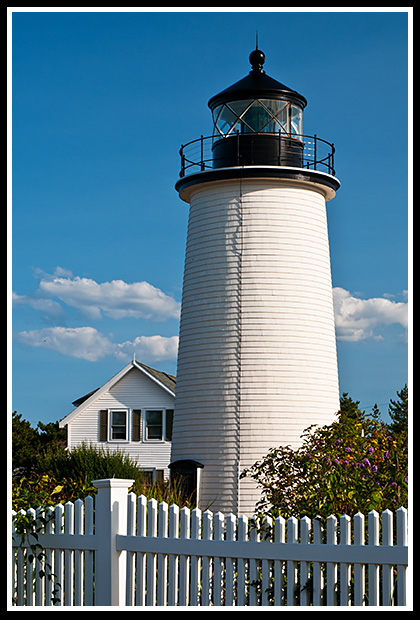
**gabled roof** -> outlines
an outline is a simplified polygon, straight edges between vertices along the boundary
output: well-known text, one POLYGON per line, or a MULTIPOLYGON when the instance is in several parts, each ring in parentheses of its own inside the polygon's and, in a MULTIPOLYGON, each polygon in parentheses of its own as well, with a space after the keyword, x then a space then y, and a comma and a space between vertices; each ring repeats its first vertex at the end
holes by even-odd
POLYGON ((72 402, 77 408, 60 421, 59 426, 63 427, 81 413, 84 409, 98 398, 104 393, 108 391, 123 377, 131 370, 135 367, 164 390, 175 398, 176 377, 167 373, 152 368, 133 359, 130 363, 101 387, 96 389, 72 402))

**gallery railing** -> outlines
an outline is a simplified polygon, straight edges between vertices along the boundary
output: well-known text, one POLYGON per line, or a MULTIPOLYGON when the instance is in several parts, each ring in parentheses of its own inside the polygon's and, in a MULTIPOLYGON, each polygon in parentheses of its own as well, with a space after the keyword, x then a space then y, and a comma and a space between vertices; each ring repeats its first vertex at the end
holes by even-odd
POLYGON ((181 164, 180 177, 216 168, 249 165, 285 166, 298 167, 319 171, 335 176, 334 161, 335 150, 334 145, 314 135, 313 136, 281 133, 275 134, 242 134, 238 133, 225 136, 203 136, 180 147, 181 164))

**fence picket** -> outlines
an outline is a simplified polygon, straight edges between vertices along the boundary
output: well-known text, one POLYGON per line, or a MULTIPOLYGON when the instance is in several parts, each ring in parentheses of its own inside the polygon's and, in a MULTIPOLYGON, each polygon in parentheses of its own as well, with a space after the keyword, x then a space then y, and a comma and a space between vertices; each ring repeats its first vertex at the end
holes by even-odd
MULTIPOLYGON (((207 585, 203 586, 202 595, 202 606, 210 606, 211 602, 212 589, 211 584, 211 580, 212 558, 209 556, 203 556, 202 561, 202 583, 207 585)), ((213 535, 213 516, 212 511, 208 510, 204 512, 203 519, 203 540, 211 540, 213 535)))
MULTIPOLYGON (((393 603, 393 569, 392 565, 383 565, 382 570, 382 604, 385 606, 391 606, 393 603)), ((382 544, 388 546, 393 546, 393 515, 389 510, 385 510, 382 514, 382 544)))
MULTIPOLYGON (((340 606, 350 606, 350 595, 351 573, 351 566, 347 563, 340 563, 340 606)), ((340 545, 351 545, 351 518, 347 515, 342 515, 340 518, 340 545)))
MULTIPOLYGON (((83 604, 83 550, 74 550, 74 605, 79 606, 83 604)), ((78 498, 74 504, 74 534, 83 534, 84 526, 83 520, 84 516, 84 502, 78 498)))
MULTIPOLYGON (((52 570, 53 562, 53 550, 49 549, 45 549, 45 572, 48 577, 45 581, 45 606, 52 606, 53 590, 52 570)), ((53 533, 53 518, 54 508, 50 506, 46 509, 45 516, 46 521, 45 528, 45 532, 50 534, 53 533)))
MULTIPOLYGON (((379 606, 379 565, 375 563, 369 563, 368 568, 368 606, 379 606)), ((368 534, 369 546, 379 546, 379 515, 375 510, 368 513, 368 534)), ((374 553, 372 555, 374 559, 374 553)))
MULTIPOLYGON (((26 568, 27 572, 26 579, 26 605, 30 606, 34 605, 34 579, 35 561, 30 550, 26 554, 26 568)), ((34 522, 36 518, 36 511, 33 509, 28 509, 27 514, 34 522)), ((19 590, 23 590, 23 580, 18 580, 18 596, 19 594, 19 590)), ((20 553, 23 559, 23 549, 19 549, 17 553, 20 553)), ((21 604, 23 604, 23 600, 21 597, 21 604)), ((23 513, 25 511, 20 511, 23 513)))
MULTIPOLYGON (((158 553, 158 569, 157 576, 158 580, 157 603, 158 606, 165 606, 167 601, 167 555, 163 553, 158 553)), ((167 538, 168 534, 168 506, 166 502, 160 502, 159 507, 158 534, 160 538, 167 538)))
POLYGON ((58 504, 55 508, 54 517, 54 532, 58 542, 57 547, 54 552, 54 584, 56 603, 57 606, 63 606, 64 586, 63 552, 60 548, 59 539, 63 532, 64 507, 62 504, 58 504))
MULTIPOLYGON (((73 569, 74 571, 73 563, 73 551, 70 549, 66 549, 64 553, 64 606, 73 606, 73 569)), ((74 535, 74 506, 72 502, 67 502, 64 507, 64 533, 74 535)))
MULTIPOLYGON (((168 560, 168 605, 173 606, 177 605, 178 579, 178 556, 174 554, 170 554, 168 560)), ((179 507, 176 505, 170 505, 169 524, 169 538, 179 538, 179 507)))
MULTIPOLYGON (((17 598, 17 603, 20 607, 24 605, 24 583, 22 579, 19 579, 19 575, 23 574, 25 557, 24 550, 22 547, 19 547, 16 552, 17 556, 15 559, 15 564, 16 576, 14 576, 14 591, 17 598)), ((27 513, 23 510, 18 511, 22 516, 27 513)), ((32 589, 32 579, 30 588, 32 589)), ((33 562, 30 563, 33 565, 33 562)), ((29 563, 29 559, 27 562, 29 563)))
MULTIPOLYGON (((403 506, 396 511, 397 546, 407 546, 407 511, 403 506)), ((407 589, 406 578, 406 565, 397 565, 397 606, 406 606, 406 593, 407 589)))
MULTIPOLYGON (((150 552, 147 555, 146 582, 146 592, 147 590, 146 598, 148 606, 156 606, 156 570, 157 566, 156 561, 156 553, 150 552)), ((148 502, 147 521, 147 537, 157 537, 157 501, 151 498, 148 502)))
MULTIPOLYGON (((300 571, 300 606, 308 606, 309 604, 310 573, 310 562, 301 562, 300 571)), ((303 517, 300 522, 301 524, 301 538, 300 540, 301 544, 310 544, 311 520, 307 517, 303 517)))
MULTIPOLYGON (((335 562, 327 561, 326 578, 326 586, 327 590, 326 595, 326 602, 327 606, 336 606, 337 582, 337 565, 335 562)), ((337 519, 333 514, 327 518, 327 545, 337 545, 337 519)))
MULTIPOLYGON (((179 605, 184 606, 188 606, 189 598, 189 559, 188 555, 181 554, 179 560, 179 605)), ((181 511, 180 528, 181 526, 180 538, 186 539, 190 539, 190 511, 187 507, 183 507, 181 511)))
MULTIPOLYGON (((94 588, 94 551, 90 550, 85 550, 84 554, 85 556, 85 606, 93 606, 94 602, 94 598, 93 594, 94 588)), ((85 500, 85 531, 86 535, 93 535, 94 531, 94 502, 93 497, 87 496, 85 500)), ((57 520, 57 514, 55 519, 57 520)), ((56 522, 56 528, 57 526, 57 521, 56 522)))
MULTIPOLYGON (((259 562, 255 559, 249 559, 249 578, 250 582, 249 595, 249 605, 254 606, 258 604, 258 595, 257 586, 259 575, 259 562)), ((250 524, 250 528, 249 540, 252 542, 258 542, 260 538, 258 531, 258 523, 256 517, 252 517, 250 524)))
MULTIPOLYGON (((37 551, 35 561, 35 605, 40 606, 44 605, 44 581, 42 577, 42 574, 44 570, 44 562, 40 553, 37 551)), ((36 510, 36 524, 37 532, 42 533, 45 529, 42 525, 42 521, 44 514, 43 508, 38 507, 36 510)))
POLYGON ((378 606, 407 606, 407 509, 401 508, 394 514, 387 509, 380 515, 372 510, 367 517, 367 539, 365 533, 365 516, 359 512, 353 519, 341 514, 339 522, 333 514, 323 522, 319 517, 313 520, 277 517, 274 523, 269 517, 262 520, 207 511, 171 506, 131 494, 124 495, 130 481, 95 481, 99 492, 107 490, 97 501, 90 497, 53 508, 21 511, 34 519, 39 536, 29 538, 43 547, 32 560, 32 548, 14 533, 12 574, 14 603, 20 606, 48 606, 52 604, 70 606, 91 606, 104 599, 105 583, 122 585, 112 594, 111 605, 166 606, 279 606, 378 606), (120 489, 110 504, 124 519, 115 519, 105 512, 110 489, 120 489), (94 563, 99 552, 110 561, 94 563), (394 517, 396 529, 396 545, 394 539, 394 517))
MULTIPOLYGON (((213 603, 215 606, 219 606, 223 604, 223 565, 221 557, 214 557, 213 563, 214 565, 213 588, 214 598, 213 603)), ((218 512, 214 517, 214 539, 219 541, 224 540, 224 513, 218 512)))
MULTIPOLYGON (((246 588, 247 580, 247 561, 240 557, 237 561, 237 602, 238 606, 246 606, 247 594, 246 588)), ((248 518, 242 514, 238 520, 238 541, 243 542, 248 541, 248 518)))
MULTIPOLYGON (((136 572, 136 594, 135 598, 137 606, 145 606, 146 602, 146 552, 138 552, 136 560, 137 571, 136 572)), ((146 496, 142 495, 138 497, 137 504, 137 536, 142 537, 146 537, 147 501, 146 496)))
MULTIPOLYGON (((264 559, 261 564, 261 603, 263 606, 267 606, 271 604, 270 599, 270 589, 271 575, 272 561, 264 559)), ((272 519, 269 517, 265 517, 263 524, 263 542, 269 544, 271 541, 272 519)))
MULTIPOLYGON (((225 606, 234 606, 234 588, 235 566, 234 558, 226 557, 225 563, 226 561, 225 592, 225 606)), ((231 513, 227 515, 226 522, 226 540, 232 541, 235 540, 236 530, 236 517, 231 513)))
MULTIPOLYGON (((359 563, 354 563, 354 606, 363 606, 365 601, 365 568, 363 564, 359 563)), ((363 514, 359 512, 354 517, 354 545, 361 546, 365 545, 365 519, 363 514)))
MULTIPOLYGON (((287 606, 295 606, 296 602, 296 589, 298 586, 298 575, 297 562, 289 560, 287 562, 287 606)), ((298 544, 298 520, 294 517, 290 517, 287 522, 287 543, 298 544)))
MULTIPOLYGON (((201 559, 199 555, 194 555, 190 557, 191 571, 191 583, 190 606, 198 606, 200 603, 200 594, 201 574, 200 576, 201 559)), ((192 511, 191 528, 191 538, 198 541, 201 537, 201 509, 196 508, 192 511)))
MULTIPOLYGON (((313 562, 313 606, 319 606, 323 604, 323 593, 324 585, 323 570, 321 562, 313 562)), ((320 517, 315 517, 313 524, 313 543, 318 545, 322 543, 322 537, 323 533, 321 519, 320 517)))
MULTIPOLYGON (((134 603, 134 589, 135 567, 135 553, 127 553, 127 557, 126 562, 127 562, 126 573, 126 604, 131 607, 134 603)), ((136 515, 136 508, 137 498, 135 494, 131 492, 128 494, 127 501, 127 534, 135 535, 136 515)))
MULTIPOLYGON (((284 562, 280 560, 275 560, 274 565, 274 604, 277 606, 284 605, 284 562)), ((277 517, 275 521, 275 543, 285 543, 285 521, 283 517, 277 517)))

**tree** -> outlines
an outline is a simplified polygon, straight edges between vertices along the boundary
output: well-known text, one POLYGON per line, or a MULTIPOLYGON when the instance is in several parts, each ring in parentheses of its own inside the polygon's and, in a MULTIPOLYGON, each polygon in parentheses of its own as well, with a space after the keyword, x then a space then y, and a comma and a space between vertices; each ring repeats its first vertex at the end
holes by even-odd
POLYGON ((64 450, 66 446, 66 430, 59 428, 58 422, 45 424, 39 422, 36 428, 32 427, 30 423, 22 418, 22 415, 14 411, 12 415, 12 472, 14 478, 19 478, 27 476, 36 469, 40 459, 45 453, 51 450, 64 450))
POLYGON ((390 432, 395 435, 403 433, 408 434, 408 388, 406 383, 405 385, 397 394, 398 400, 395 401, 391 399, 388 409, 389 415, 393 423, 389 427, 390 432))
POLYGON ((339 415, 340 419, 352 420, 356 421, 364 418, 364 413, 359 406, 361 401, 353 401, 351 397, 349 397, 348 393, 343 393, 340 399, 340 408, 339 415))
POLYGON ((26 476, 32 468, 37 453, 38 445, 38 439, 37 432, 28 421, 22 419, 22 415, 14 411, 12 415, 12 472, 14 478, 26 476))
POLYGON ((45 424, 39 421, 37 426, 40 442, 40 446, 43 448, 47 448, 52 445, 55 446, 59 446, 65 450, 67 443, 67 429, 59 427, 59 422, 49 423, 45 424))
POLYGON ((381 413, 377 404, 378 403, 375 403, 372 409, 372 411, 370 415, 373 419, 375 419, 379 421, 381 417, 381 413))

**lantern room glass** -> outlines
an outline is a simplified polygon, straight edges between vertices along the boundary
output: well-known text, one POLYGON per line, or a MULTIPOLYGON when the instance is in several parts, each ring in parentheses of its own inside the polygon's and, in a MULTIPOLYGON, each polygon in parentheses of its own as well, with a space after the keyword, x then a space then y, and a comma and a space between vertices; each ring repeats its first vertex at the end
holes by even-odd
POLYGON ((213 110, 214 138, 224 137, 237 133, 279 133, 293 135, 303 135, 303 110, 298 106, 287 101, 274 99, 255 99, 235 101, 218 106, 213 110))

